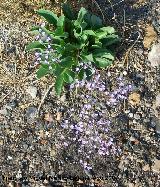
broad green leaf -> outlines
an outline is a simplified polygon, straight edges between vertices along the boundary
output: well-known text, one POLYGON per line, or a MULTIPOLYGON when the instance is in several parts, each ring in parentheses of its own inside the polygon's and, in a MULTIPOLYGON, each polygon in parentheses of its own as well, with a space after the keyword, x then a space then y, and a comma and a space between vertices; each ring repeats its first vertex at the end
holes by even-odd
POLYGON ((85 42, 87 39, 88 38, 87 35, 84 34, 81 36, 82 42, 85 42))
POLYGON ((88 25, 93 29, 98 29, 102 27, 103 26, 102 21, 100 18, 93 14, 87 13, 84 18, 85 22, 87 22, 88 25))
POLYGON ((104 68, 112 64, 112 60, 111 60, 104 58, 100 58, 96 57, 95 59, 95 63, 98 67, 103 68, 104 68))
POLYGON ((34 41, 36 42, 32 42, 27 45, 26 48, 27 51, 31 50, 40 49, 45 49, 45 46, 38 41, 34 41))
POLYGON ((73 78, 70 73, 71 72, 65 72, 64 75, 64 81, 67 83, 72 83, 74 79, 73 78))
POLYGON ((47 10, 41 9, 37 11, 38 14, 46 19, 47 22, 54 25, 55 27, 57 25, 57 21, 58 19, 57 15, 53 13, 54 12, 47 10))
POLYGON ((63 74, 65 70, 65 68, 64 68, 58 64, 57 65, 55 69, 55 74, 57 77, 61 75, 59 74, 63 74))
POLYGON ((65 17, 63 15, 59 17, 57 21, 57 28, 55 32, 55 35, 59 36, 63 37, 62 36, 64 32, 64 21, 65 17))
POLYGON ((109 27, 104 27, 100 28, 100 30, 107 33, 108 34, 114 34, 115 33, 115 29, 113 27, 107 26, 109 27))
POLYGON ((38 79, 39 79, 48 74, 49 71, 47 71, 49 70, 41 66, 36 73, 38 79))
POLYGON ((100 39, 105 38, 107 36, 107 32, 102 31, 98 31, 97 33, 96 31, 96 37, 98 37, 100 39))
POLYGON ((98 41, 96 42, 94 42, 96 43, 92 45, 91 48, 94 49, 101 49, 102 47, 102 43, 98 41))
POLYGON ((83 54, 81 55, 83 59, 88 61, 93 62, 94 60, 93 59, 93 55, 91 54, 85 55, 87 54, 83 54))
POLYGON ((83 30, 87 27, 87 23, 84 21, 79 25, 82 27, 82 31, 83 30))
POLYGON ((69 56, 61 60, 60 64, 62 67, 69 68, 74 64, 74 61, 72 57, 69 56))
POLYGON ((66 17, 71 20, 74 20, 75 19, 75 15, 70 6, 68 3, 64 3, 62 6, 62 9, 65 16, 66 17))
POLYGON ((112 52, 106 49, 97 49, 93 51, 93 56, 96 57, 104 58, 112 60, 114 60, 114 56, 113 56, 112 52))
POLYGON ((55 90, 58 96, 60 95, 63 87, 64 81, 64 75, 62 75, 64 74, 60 75, 57 77, 56 78, 55 86, 55 90))
POLYGON ((91 30, 84 30, 83 33, 87 35, 96 36, 95 32, 91 30))
POLYGON ((102 21, 98 16, 94 15, 92 15, 91 18, 92 27, 95 29, 96 29, 102 26, 102 21))
POLYGON ((65 16, 63 15, 59 17, 57 21, 57 27, 62 27, 63 29, 64 25, 65 16))
POLYGON ((101 42, 102 40, 103 46, 105 46, 106 47, 116 43, 120 42, 120 37, 119 39, 118 35, 108 35, 107 37, 102 39, 101 42))
POLYGON ((82 28, 80 26, 79 28, 73 29, 74 35, 76 38, 80 37, 82 34, 82 28))
POLYGON ((80 23, 82 23, 83 20, 85 15, 87 12, 87 10, 86 9, 82 7, 79 12, 78 15, 77 21, 80 23))

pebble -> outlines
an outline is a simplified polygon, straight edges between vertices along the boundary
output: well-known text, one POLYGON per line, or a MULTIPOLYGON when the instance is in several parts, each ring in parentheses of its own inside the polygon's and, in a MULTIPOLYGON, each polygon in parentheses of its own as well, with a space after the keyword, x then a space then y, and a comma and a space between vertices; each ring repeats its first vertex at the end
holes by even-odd
POLYGON ((35 107, 28 107, 27 111, 26 109, 26 113, 27 121, 30 123, 32 123, 36 117, 37 112, 37 108, 35 107))
POLYGON ((7 110, 8 109, 12 109, 11 110, 17 107, 18 105, 18 101, 15 99, 14 98, 11 102, 6 105, 7 110))
POLYGON ((131 118, 133 118, 133 113, 129 113, 128 116, 131 118))
POLYGON ((13 158, 10 156, 7 157, 8 160, 12 160, 13 158))
POLYGON ((158 107, 160 106, 160 92, 156 97, 156 104, 155 102, 157 108, 158 107))
POLYGON ((4 115, 5 116, 9 115, 8 114, 8 112, 6 108, 0 110, 0 114, 4 115))
POLYGON ((159 173, 160 171, 160 160, 156 159, 154 161, 154 165, 152 167, 153 172, 159 173))
POLYGON ((34 99, 36 98, 37 94, 37 88, 34 86, 29 86, 27 90, 27 93, 31 95, 30 96, 34 99))
POLYGON ((152 49, 151 50, 148 55, 148 59, 150 62, 152 67, 156 67, 160 66, 160 43, 158 44, 153 45, 152 49))
POLYGON ((134 114, 134 119, 139 120, 140 119, 140 115, 138 114, 134 114))
POLYGON ((159 118, 156 122, 156 131, 159 135, 160 133, 160 120, 159 118))

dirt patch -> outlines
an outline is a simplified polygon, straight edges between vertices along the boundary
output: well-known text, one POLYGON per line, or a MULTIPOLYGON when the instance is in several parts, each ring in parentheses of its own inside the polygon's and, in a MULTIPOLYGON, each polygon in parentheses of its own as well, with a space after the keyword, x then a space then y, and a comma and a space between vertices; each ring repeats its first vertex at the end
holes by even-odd
MULTIPOLYGON (((92 83, 76 85, 76 89, 72 88, 67 91, 58 99, 53 88, 49 86, 53 84, 53 80, 50 76, 37 81, 35 77, 36 66, 34 64, 34 55, 25 52, 25 45, 34 38, 28 32, 32 26, 41 22, 40 18, 35 15, 35 10, 42 8, 53 10, 60 14, 61 11, 59 2, 47 1, 20 1, 12 0, 0 2, 0 9, 1 21, 0 30, 1 45, 0 50, 0 91, 1 95, 0 102, 0 153, 1 159, 0 163, 2 180, 2 186, 10 183, 5 181, 12 178, 21 186, 65 186, 129 186, 158 186, 160 182, 159 173, 159 169, 156 165, 160 159, 160 141, 159 106, 155 105, 159 94, 159 66, 153 67, 148 58, 149 51, 159 40, 157 26, 159 18, 155 8, 156 1, 97 1, 93 1, 87 4, 83 3, 88 9, 93 11, 101 17, 105 19, 103 23, 114 25, 118 31, 122 39, 121 45, 117 49, 117 57, 113 65, 106 70, 98 71, 92 83), (154 33, 154 39, 144 47, 145 33, 145 28, 150 24, 154 33), (55 178, 50 180, 46 176, 55 178), (36 114, 39 109, 39 115, 36 114)), ((74 4, 75 9, 79 8, 80 4, 74 4)), ((14 186, 16 182, 11 182, 9 186, 14 186)))

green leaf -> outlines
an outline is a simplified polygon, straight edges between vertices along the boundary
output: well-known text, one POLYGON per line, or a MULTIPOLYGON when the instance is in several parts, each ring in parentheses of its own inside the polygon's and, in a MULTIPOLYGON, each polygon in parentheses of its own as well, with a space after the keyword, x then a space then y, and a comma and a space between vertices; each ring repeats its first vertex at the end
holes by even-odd
POLYGON ((113 27, 107 26, 109 27, 104 27, 100 28, 100 30, 107 33, 108 34, 114 34, 115 33, 115 29, 113 27))
POLYGON ((91 21, 92 27, 96 29, 97 28, 101 27, 102 25, 102 20, 97 16, 93 14, 91 17, 91 21))
POLYGON ((27 51, 31 50, 35 49, 33 50, 38 49, 45 49, 45 46, 38 41, 34 41, 36 42, 32 42, 27 45, 26 48, 27 51))
POLYGON ((95 32, 91 30, 84 30, 83 33, 87 35, 94 36, 96 36, 95 32))
POLYGON ((96 32, 96 37, 98 37, 98 39, 101 39, 106 37, 107 36, 107 32, 99 31, 96 32))
POLYGON ((59 17, 57 21, 57 27, 62 27, 63 29, 64 25, 65 16, 63 15, 59 17))
POLYGON ((95 57, 106 58, 112 60, 114 60, 114 56, 112 52, 106 49, 97 49, 93 51, 93 56, 95 57))
POLYGON ((58 96, 60 95, 63 87, 64 81, 64 75, 63 74, 61 75, 56 78, 55 86, 55 90, 58 96))
POLYGON ((84 19, 87 23, 92 29, 98 29, 102 27, 103 26, 102 21, 100 18, 93 14, 87 13, 84 18, 84 19))
POLYGON ((36 73, 38 79, 39 79, 48 74, 48 69, 45 68, 41 66, 36 73))
POLYGON ((63 74, 65 69, 66 68, 64 68, 58 64, 57 65, 55 69, 55 74, 57 77, 61 75, 59 74, 63 74))
POLYGON ((98 67, 103 68, 104 68, 112 64, 112 60, 111 60, 104 58, 97 58, 99 57, 95 58, 95 63, 98 67))
POLYGON ((71 71, 69 71, 69 70, 65 72, 64 75, 64 81, 67 83, 72 83, 74 79, 71 74, 72 74, 71 71))
POLYGON ((69 56, 61 60, 60 64, 62 67, 69 68, 74 64, 74 61, 72 57, 69 56))
POLYGON ((82 23, 84 17, 87 12, 87 10, 86 9, 82 7, 79 12, 78 15, 77 21, 80 23, 82 23))
POLYGON ((46 19, 47 22, 54 25, 55 27, 57 24, 58 18, 56 14, 55 15, 52 11, 41 9, 37 11, 38 14, 46 19))
POLYGON ((96 49, 95 51, 94 49, 93 55, 95 62, 97 66, 103 68, 108 66, 113 62, 114 58, 114 56, 112 52, 106 49, 96 49))
POLYGON ((108 35, 107 37, 102 39, 101 42, 102 40, 103 46, 105 46, 106 47, 116 43, 120 42, 120 37, 119 39, 118 35, 108 35))
POLYGON ((66 17, 71 20, 74 20, 75 19, 75 15, 70 6, 68 3, 64 3, 62 6, 62 9, 65 16, 66 17))
POLYGON ((59 36, 63 37, 62 36, 64 32, 64 23, 65 17, 63 15, 59 17, 57 23, 57 29, 55 31, 55 35, 59 36))
POLYGON ((91 54, 85 55, 87 54, 81 54, 82 58, 85 60, 92 62, 95 61, 93 59, 93 55, 91 54))

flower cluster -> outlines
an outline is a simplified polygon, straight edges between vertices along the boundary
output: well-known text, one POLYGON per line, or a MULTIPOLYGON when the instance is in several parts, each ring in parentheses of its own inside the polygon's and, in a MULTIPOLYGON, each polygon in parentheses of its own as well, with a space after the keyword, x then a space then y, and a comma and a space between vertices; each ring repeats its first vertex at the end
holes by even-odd
POLYGON ((43 30, 45 26, 45 23, 42 23, 40 28, 39 29, 39 33, 35 38, 36 41, 38 41, 46 47, 45 49, 40 51, 39 53, 39 51, 35 53, 35 65, 41 64, 45 64, 48 65, 50 70, 52 69, 52 64, 55 63, 59 63, 60 61, 56 52, 53 48, 52 44, 52 40, 50 36, 48 36, 48 34, 43 30))
POLYGON ((127 84, 122 77, 118 77, 116 81, 117 81, 117 85, 116 88, 113 89, 113 91, 108 90, 108 89, 104 81, 100 80, 100 74, 95 74, 95 75, 91 81, 88 81, 84 79, 81 81, 77 80, 76 79, 74 83, 70 85, 70 89, 81 87, 83 87, 90 91, 97 91, 102 93, 105 94, 105 95, 107 99, 106 103, 109 105, 116 105, 121 101, 125 99, 127 99, 128 93, 132 91, 132 86, 131 84, 127 84))
POLYGON ((105 81, 101 78, 99 74, 95 74, 92 80, 88 82, 85 80, 80 81, 76 80, 76 82, 70 86, 71 90, 76 87, 82 88, 81 87, 85 88, 86 92, 82 93, 78 96, 81 100, 81 105, 76 106, 74 105, 68 109, 66 116, 61 123, 62 132, 64 132, 64 137, 60 140, 62 148, 64 147, 68 147, 72 145, 76 145, 77 151, 78 156, 79 154, 79 162, 84 169, 88 170, 92 169, 91 163, 89 161, 94 155, 98 155, 100 157, 105 157, 111 155, 119 154, 121 150, 116 144, 115 136, 112 133, 112 129, 114 125, 113 119, 109 115, 109 111, 107 114, 107 109, 105 106, 110 105, 115 107, 119 107, 120 101, 126 99, 128 94, 132 91, 132 85, 128 84, 123 77, 117 78, 115 82, 116 84, 113 89, 109 90, 109 89, 106 85, 105 81), (97 96, 96 98, 94 93, 99 94, 106 99, 106 103, 104 103, 104 110, 102 107, 97 96))

